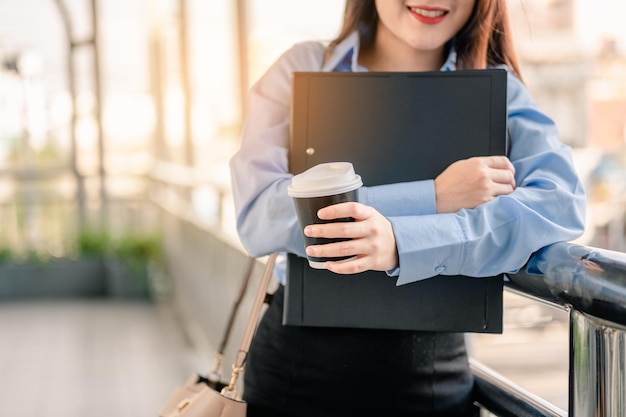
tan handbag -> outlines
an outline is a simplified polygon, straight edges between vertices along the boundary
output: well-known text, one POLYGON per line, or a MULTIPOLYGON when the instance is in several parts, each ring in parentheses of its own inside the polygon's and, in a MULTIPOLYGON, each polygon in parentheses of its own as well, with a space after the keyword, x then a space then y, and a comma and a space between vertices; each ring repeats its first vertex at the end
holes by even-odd
POLYGON ((239 376, 244 371, 244 365, 253 336, 257 326, 269 283, 272 276, 273 268, 277 254, 273 253, 269 258, 265 267, 263 276, 258 289, 242 341, 234 363, 232 367, 232 373, 230 381, 227 386, 219 390, 209 385, 204 378, 195 374, 181 387, 176 388, 161 412, 159 417, 245 417, 247 410, 246 403, 238 397, 235 386, 239 376))

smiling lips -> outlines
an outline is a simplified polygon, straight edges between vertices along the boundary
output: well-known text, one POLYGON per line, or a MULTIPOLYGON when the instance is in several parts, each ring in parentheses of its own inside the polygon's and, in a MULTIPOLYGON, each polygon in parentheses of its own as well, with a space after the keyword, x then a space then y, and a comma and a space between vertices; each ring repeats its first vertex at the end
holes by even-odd
POLYGON ((421 7, 410 7, 408 8, 411 14, 419 21, 426 24, 434 24, 438 23, 443 20, 448 12, 447 10, 436 8, 432 8, 420 6, 421 7))

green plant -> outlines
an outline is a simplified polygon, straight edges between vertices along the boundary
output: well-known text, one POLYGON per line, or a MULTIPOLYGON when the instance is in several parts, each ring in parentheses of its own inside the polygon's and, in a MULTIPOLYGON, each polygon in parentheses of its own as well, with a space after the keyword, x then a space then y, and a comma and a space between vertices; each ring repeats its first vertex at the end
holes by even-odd
POLYGON ((12 252, 9 248, 4 246, 0 246, 0 263, 7 263, 13 261, 14 257, 13 253, 12 252))
POLYGON ((7 246, 0 245, 0 263, 10 263, 23 264, 27 263, 36 264, 42 264, 49 260, 49 256, 47 256, 34 249, 29 249, 22 251, 17 251, 7 246))
POLYGON ((107 231, 95 228, 85 228, 78 233, 76 240, 77 251, 79 256, 107 255, 115 257, 124 262, 131 265, 144 264, 148 262, 160 262, 162 257, 162 251, 161 238, 157 233, 137 231, 129 231, 125 232, 119 236, 113 237, 107 231))
POLYGON ((51 259, 50 255, 39 251, 36 249, 27 249, 21 258, 19 259, 20 263, 26 263, 43 265, 51 259))
POLYGON ((159 273, 164 270, 161 236, 155 233, 134 231, 127 233, 112 241, 109 264, 110 278, 112 294, 123 297, 152 297, 154 288, 159 286, 163 287, 159 273))
POLYGON ((86 228, 79 231, 76 240, 76 248, 79 256, 102 256, 110 251, 111 241, 111 237, 106 231, 94 228, 86 228))
POLYGON ((145 232, 130 232, 124 234, 112 243, 111 248, 111 253, 122 261, 134 267, 138 265, 142 265, 151 262, 161 262, 162 256, 162 250, 161 239, 159 235, 155 233, 145 232))

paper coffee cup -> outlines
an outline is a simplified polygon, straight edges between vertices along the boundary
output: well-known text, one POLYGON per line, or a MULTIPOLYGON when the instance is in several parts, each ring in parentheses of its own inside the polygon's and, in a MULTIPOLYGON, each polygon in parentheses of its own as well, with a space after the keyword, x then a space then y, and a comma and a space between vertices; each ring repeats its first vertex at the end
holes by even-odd
MULTIPOLYGON (((300 174, 293 177, 291 183, 288 187, 288 193, 294 200, 298 218, 304 240, 306 246, 349 240, 341 238, 336 239, 320 238, 312 238, 304 235, 303 231, 306 225, 336 222, 345 222, 354 221, 353 217, 329 220, 318 219, 317 213, 321 208, 340 203, 357 201, 357 189, 362 186, 361 177, 355 173, 353 166, 350 162, 331 162, 317 165, 300 174)), ((325 261, 339 261, 351 258, 351 256, 326 258, 308 257, 309 265, 314 268, 323 269, 325 261)))

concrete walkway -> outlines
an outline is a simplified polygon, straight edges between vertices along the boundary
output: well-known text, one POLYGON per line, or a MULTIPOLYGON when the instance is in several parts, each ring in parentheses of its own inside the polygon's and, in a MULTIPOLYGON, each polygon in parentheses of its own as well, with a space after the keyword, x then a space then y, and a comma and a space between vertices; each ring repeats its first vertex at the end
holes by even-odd
MULTIPOLYGON (((181 325, 173 311, 165 302, 157 303, 99 300, 0 302, 0 416, 27 417, 156 417, 175 386, 184 383, 192 372, 206 372, 213 363, 209 354, 198 352, 186 338, 181 325)), ((505 330, 503 335, 473 335, 470 348, 475 358, 534 393, 563 408, 567 408, 567 321, 547 311, 532 315, 527 303, 513 303, 505 296, 505 330), (519 317, 543 319, 545 326, 523 326, 519 317)))
POLYGON ((208 366, 186 340, 183 332, 170 308, 166 305, 157 305, 144 302, 124 302, 101 300, 0 302, 0 416, 23 417, 156 417, 175 386, 184 382, 193 371, 205 372, 208 366))

